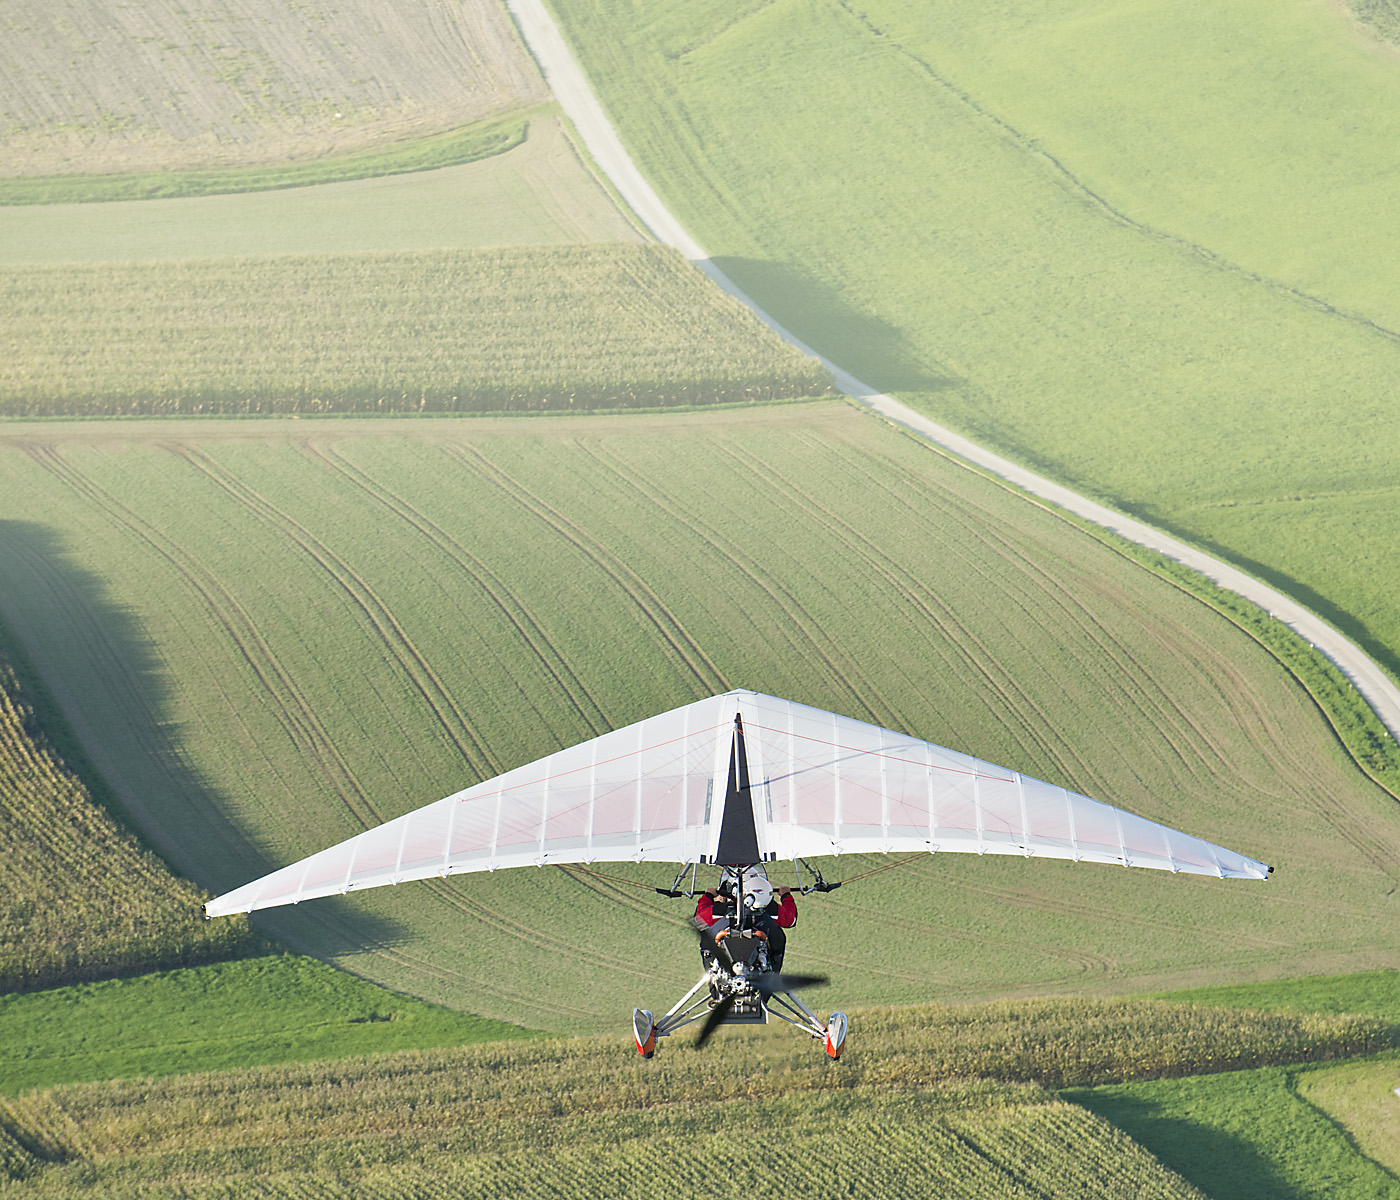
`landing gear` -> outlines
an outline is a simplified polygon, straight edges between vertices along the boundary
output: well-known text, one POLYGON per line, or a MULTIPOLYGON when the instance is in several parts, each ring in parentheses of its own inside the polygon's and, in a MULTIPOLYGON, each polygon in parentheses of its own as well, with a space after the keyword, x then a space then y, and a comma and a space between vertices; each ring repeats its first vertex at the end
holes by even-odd
POLYGON ((831 1014, 828 1020, 825 1033, 825 1051, 829 1058, 834 1061, 839 1059, 844 1048, 848 1027, 848 1019, 846 1014, 838 1011, 831 1014))
POLYGON ((652 1058, 655 1052, 657 1035, 655 1022, 651 1010, 634 1009, 634 1037, 637 1050, 646 1059, 652 1058))

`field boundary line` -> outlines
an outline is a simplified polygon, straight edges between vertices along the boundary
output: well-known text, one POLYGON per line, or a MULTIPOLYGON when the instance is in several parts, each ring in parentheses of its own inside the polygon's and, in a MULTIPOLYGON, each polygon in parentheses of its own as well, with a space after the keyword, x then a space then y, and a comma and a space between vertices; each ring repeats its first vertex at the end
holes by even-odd
POLYGON ((1257 605, 1327 657, 1357 689, 1392 736, 1400 740, 1400 688, 1362 648, 1304 605, 1226 562, 1020 466, 920 414, 886 394, 877 391, 814 350, 766 312, 721 271, 668 210, 627 153, 542 0, 507 0, 508 8, 548 84, 600 168, 655 237, 679 250, 720 287, 751 309, 775 333, 828 367, 838 389, 861 405, 901 427, 1031 494, 1110 532, 1187 566, 1213 583, 1257 605))

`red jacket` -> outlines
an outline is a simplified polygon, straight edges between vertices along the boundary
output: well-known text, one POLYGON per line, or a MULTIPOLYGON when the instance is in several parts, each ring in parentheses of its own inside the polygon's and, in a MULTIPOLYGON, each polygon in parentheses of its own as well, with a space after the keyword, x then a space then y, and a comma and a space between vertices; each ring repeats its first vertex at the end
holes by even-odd
MULTIPOLYGON (((780 898, 779 910, 775 917, 776 923, 783 928, 790 928, 795 925, 797 918, 797 909, 793 894, 789 893, 780 898)), ((698 897, 696 912, 696 919, 707 925, 714 924, 713 906, 713 898, 705 893, 698 897)))

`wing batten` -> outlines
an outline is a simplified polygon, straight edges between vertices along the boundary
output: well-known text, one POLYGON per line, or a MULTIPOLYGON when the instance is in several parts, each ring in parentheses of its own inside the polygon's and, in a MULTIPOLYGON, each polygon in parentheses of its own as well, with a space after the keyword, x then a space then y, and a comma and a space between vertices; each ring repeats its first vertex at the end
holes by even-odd
POLYGON ((645 719, 486 780, 269 874, 210 902, 209 915, 255 909, 427 877, 550 863, 613 861, 760 861, 854 853, 930 851, 1051 857, 1225 877, 1266 878, 1269 868, 1260 862, 1060 787, 894 731, 759 693, 731 692, 645 719))

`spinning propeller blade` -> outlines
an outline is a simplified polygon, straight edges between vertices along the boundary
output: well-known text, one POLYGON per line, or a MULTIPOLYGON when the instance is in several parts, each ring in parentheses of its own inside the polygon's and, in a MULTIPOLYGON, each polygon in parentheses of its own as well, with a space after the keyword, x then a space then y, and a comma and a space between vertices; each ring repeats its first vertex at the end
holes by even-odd
POLYGON ((755 979, 756 986, 766 999, 777 993, 791 992, 808 987, 825 985, 828 981, 828 977, 821 975, 804 975, 786 974, 780 975, 774 972, 769 972, 755 979))
POLYGON ((714 1032, 724 1021, 735 1004, 735 996, 725 996, 712 1010, 694 1043, 694 1048, 699 1049, 705 1044, 714 1032))

